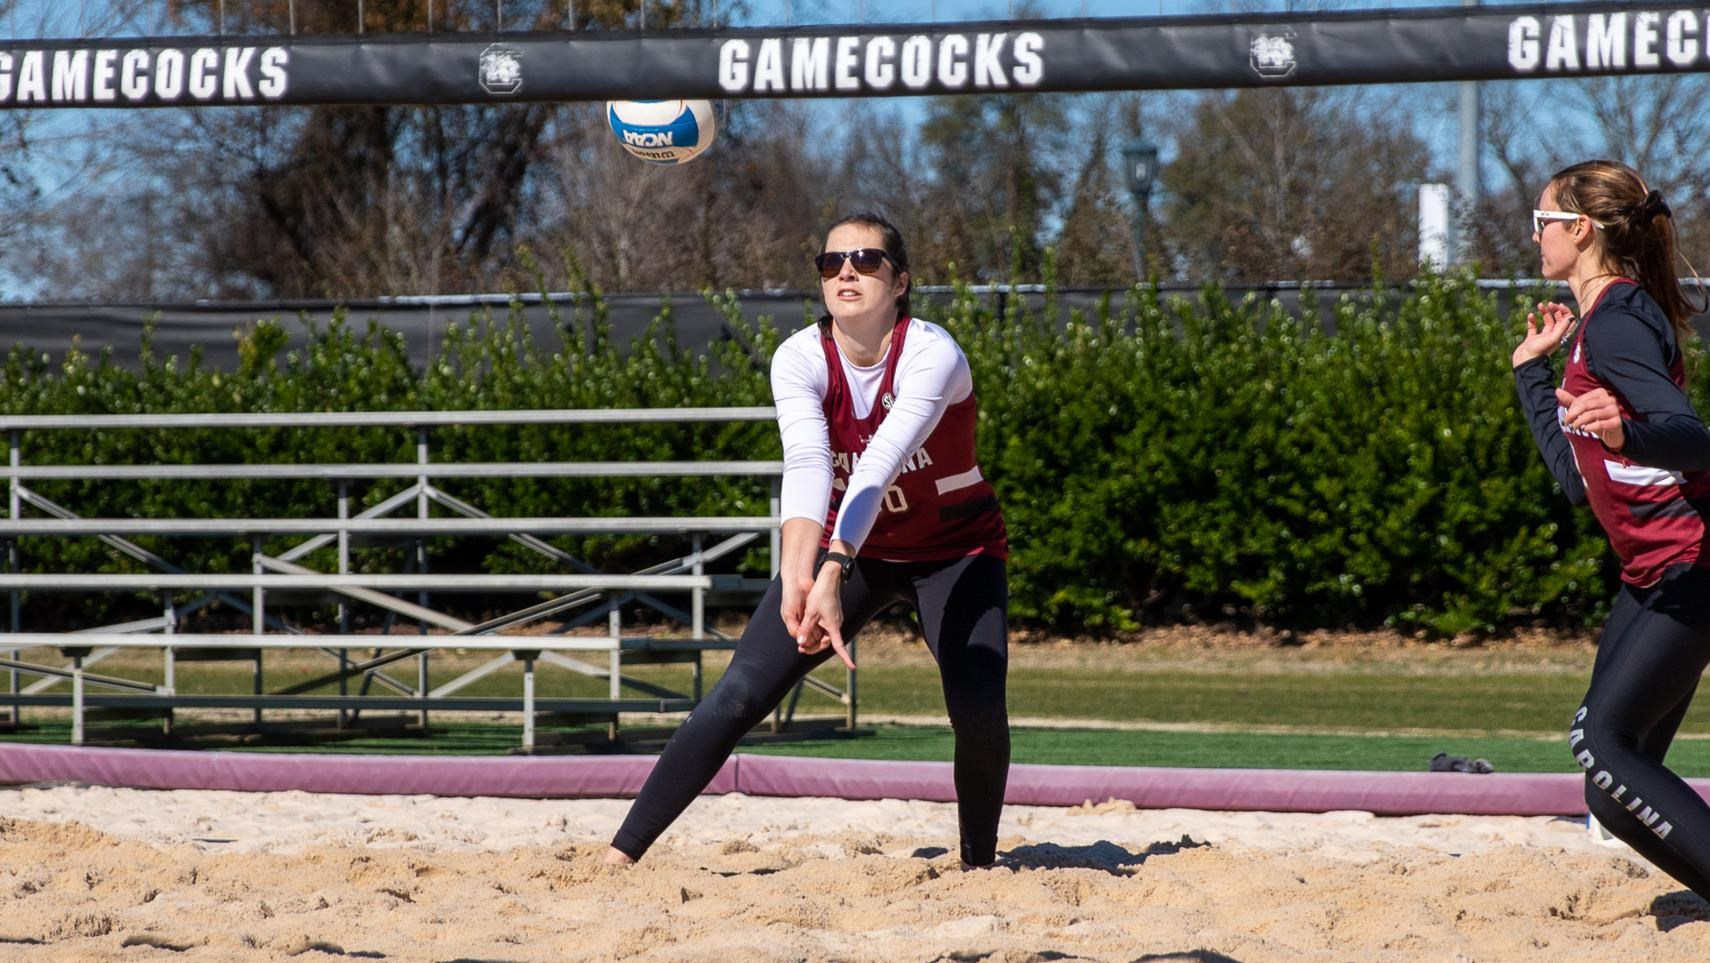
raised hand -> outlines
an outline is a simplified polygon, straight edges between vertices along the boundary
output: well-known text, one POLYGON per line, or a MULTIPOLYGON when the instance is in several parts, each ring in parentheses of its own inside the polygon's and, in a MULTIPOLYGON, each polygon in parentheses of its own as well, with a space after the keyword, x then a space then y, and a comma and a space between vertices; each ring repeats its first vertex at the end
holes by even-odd
POLYGON ((1565 305, 1555 302, 1538 302, 1536 311, 1527 315, 1527 334, 1513 352, 1512 363, 1515 367, 1533 359, 1550 355, 1564 345, 1573 330, 1575 319, 1572 313, 1565 305))

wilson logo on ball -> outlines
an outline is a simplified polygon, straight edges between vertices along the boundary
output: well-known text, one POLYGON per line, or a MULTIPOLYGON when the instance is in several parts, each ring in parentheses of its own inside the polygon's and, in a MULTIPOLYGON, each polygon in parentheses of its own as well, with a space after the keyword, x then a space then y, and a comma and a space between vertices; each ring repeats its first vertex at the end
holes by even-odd
POLYGON ((607 121, 619 144, 632 155, 652 163, 670 165, 687 162, 707 150, 716 135, 717 123, 713 104, 706 100, 663 100, 659 101, 613 101, 606 104, 607 121))

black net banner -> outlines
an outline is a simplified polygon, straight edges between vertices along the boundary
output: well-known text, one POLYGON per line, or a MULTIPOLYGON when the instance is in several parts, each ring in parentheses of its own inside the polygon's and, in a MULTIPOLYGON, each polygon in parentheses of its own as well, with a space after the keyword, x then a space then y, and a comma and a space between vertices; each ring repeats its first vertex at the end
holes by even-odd
POLYGON ((1710 8, 1629 3, 1586 3, 1211 17, 1000 21, 911 25, 627 33, 404 34, 354 37, 143 38, 0 43, 0 108, 189 106, 256 104, 440 104, 683 98, 810 98, 1430 82, 1702 71, 1710 69, 1710 8))

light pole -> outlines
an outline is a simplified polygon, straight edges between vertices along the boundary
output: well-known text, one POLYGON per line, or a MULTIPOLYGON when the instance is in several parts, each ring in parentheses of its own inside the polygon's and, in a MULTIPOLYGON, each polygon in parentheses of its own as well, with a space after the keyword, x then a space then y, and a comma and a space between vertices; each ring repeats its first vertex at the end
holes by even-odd
POLYGON ((1144 256, 1144 228, 1149 195, 1156 180, 1156 173, 1159 150, 1157 145, 1137 135, 1120 149, 1125 162, 1126 181, 1135 201, 1135 213, 1133 226, 1135 246, 1135 271, 1138 282, 1143 283, 1146 278, 1144 256))

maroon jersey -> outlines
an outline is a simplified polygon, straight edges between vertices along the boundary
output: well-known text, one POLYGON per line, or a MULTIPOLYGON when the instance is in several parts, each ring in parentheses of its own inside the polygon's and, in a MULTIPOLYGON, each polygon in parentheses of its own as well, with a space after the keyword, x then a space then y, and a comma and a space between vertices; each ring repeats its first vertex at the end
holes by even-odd
MULTIPOLYGON (((908 456, 886 493, 876 520, 860 551, 863 556, 895 561, 942 561, 981 553, 1007 559, 1007 532, 994 490, 979 472, 975 452, 976 397, 973 393, 948 407, 923 444, 908 456)), ((833 483, 822 545, 828 544, 851 473, 887 414, 896 395, 894 380, 911 318, 903 317, 894 328, 879 389, 879 397, 866 418, 857 417, 837 347, 828 330, 821 333, 821 344, 827 359, 829 381, 823 404, 832 456, 833 483)))
MULTIPOLYGON (((1710 554, 1704 551, 1709 532, 1699 505, 1710 504, 1710 472, 1681 472, 1641 465, 1606 447, 1594 434, 1564 424, 1565 408, 1558 407, 1558 424, 1568 439, 1591 506, 1621 563, 1623 581, 1643 587, 1655 583, 1669 566, 1684 563, 1710 563, 1710 554)), ((1619 284, 1634 284, 1626 278, 1611 283, 1584 317, 1575 336, 1563 376, 1563 389, 1576 396, 1603 387, 1615 398, 1623 421, 1645 421, 1614 386, 1591 371, 1586 353, 1584 335, 1609 291, 1619 284)), ((1678 354, 1670 367, 1670 379, 1684 388, 1686 372, 1678 354)))

